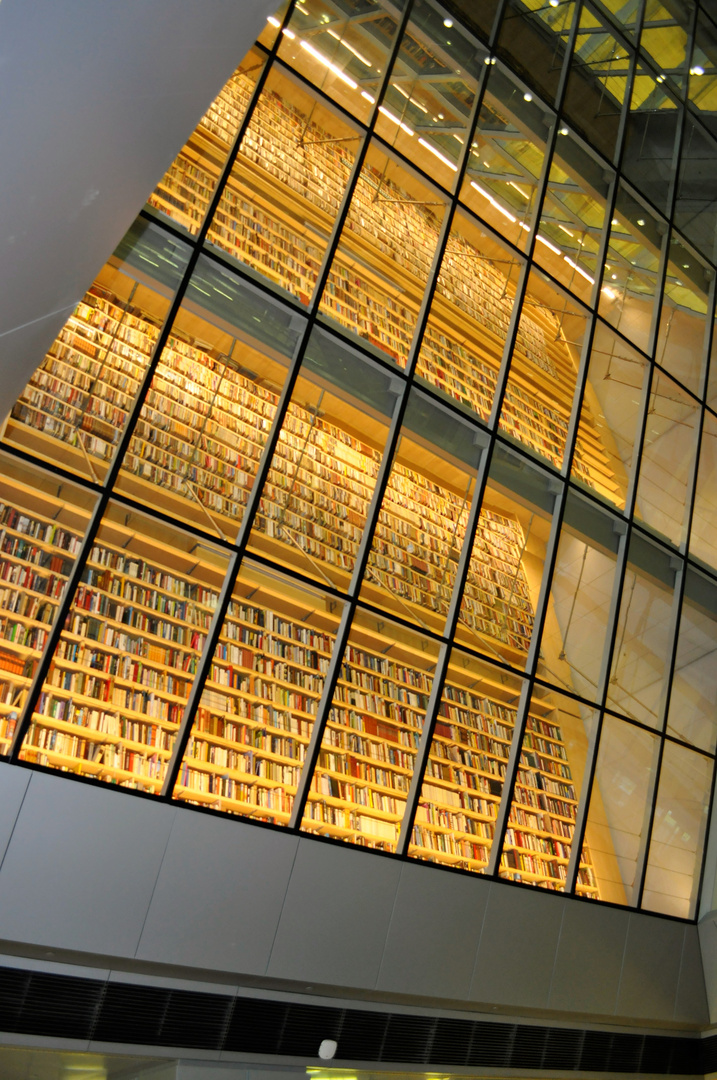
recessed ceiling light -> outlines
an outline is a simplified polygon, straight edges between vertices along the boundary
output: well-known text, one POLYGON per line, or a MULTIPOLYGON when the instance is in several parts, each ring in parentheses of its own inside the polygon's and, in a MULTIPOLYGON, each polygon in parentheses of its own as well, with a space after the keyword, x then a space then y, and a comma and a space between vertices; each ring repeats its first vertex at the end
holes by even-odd
POLYGON ((533 99, 533 95, 529 92, 525 92, 527 93, 524 93, 523 97, 526 102, 531 102, 533 99))
POLYGON ((697 76, 700 76, 704 74, 704 69, 701 65, 696 65, 690 69, 690 74, 697 76))
POLYGON ((559 134, 564 136, 569 134, 569 130, 566 125, 562 125, 559 130, 559 134))
POLYGON ((453 20, 449 18, 445 18, 447 19, 444 19, 443 24, 446 28, 451 28, 453 25, 453 20))
POLYGON ((637 221, 638 226, 644 226, 645 224, 645 219, 641 218, 640 217, 637 221))

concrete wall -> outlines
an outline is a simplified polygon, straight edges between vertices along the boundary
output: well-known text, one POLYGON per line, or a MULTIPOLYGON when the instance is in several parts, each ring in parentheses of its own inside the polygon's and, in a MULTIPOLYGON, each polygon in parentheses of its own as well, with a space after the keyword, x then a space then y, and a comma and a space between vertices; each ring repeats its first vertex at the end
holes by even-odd
POLYGON ((114 3, 90 0, 3 0, 0 4, 0 88, 2 144, 0 157, 0 421, 6 415, 72 309, 116 245, 217 92, 252 45, 268 15, 278 6, 278 0, 135 0, 114 3))
POLYGON ((532 1012, 606 1021, 664 1025, 703 1025, 709 1021, 696 926, 456 874, 203 813, 0 763, 0 934, 6 953, 105 964, 120 962, 125 970, 159 971, 168 964, 201 978, 219 977, 316 993, 334 992, 366 998, 398 995, 403 1001, 487 1011, 532 1012))

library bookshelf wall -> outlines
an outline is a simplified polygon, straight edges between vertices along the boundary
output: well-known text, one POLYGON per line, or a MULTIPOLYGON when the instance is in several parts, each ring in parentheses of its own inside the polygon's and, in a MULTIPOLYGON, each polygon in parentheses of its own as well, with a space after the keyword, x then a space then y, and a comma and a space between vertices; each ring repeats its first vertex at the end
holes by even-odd
MULTIPOLYGON (((167 568, 158 555, 130 558, 118 538, 96 542, 23 749, 25 759, 152 792, 160 789, 220 583, 201 584, 167 568)), ((288 821, 333 645, 329 616, 309 624, 276 589, 261 606, 235 598, 229 610, 178 781, 178 798, 279 823, 288 821)), ((404 663, 387 659, 382 643, 365 642, 346 653, 304 819, 304 828, 391 850, 396 844, 430 685, 430 673, 404 652, 404 663)), ((257 430, 268 429, 276 402, 272 393, 192 341, 171 338, 125 463, 178 518, 192 519, 195 503, 181 479, 186 468, 221 522, 236 525, 245 504, 251 459, 258 460, 257 430), (162 416, 161 440, 146 428, 162 416), (246 480, 233 471, 239 452, 246 480)), ((292 402, 256 521, 254 546, 281 564, 342 582, 353 566, 382 452, 341 428, 341 416, 324 417, 292 402)), ((415 855, 480 871, 485 866, 515 714, 502 705, 501 734, 495 728, 494 703, 469 699, 465 723, 450 723, 447 686, 415 828, 415 855)), ((397 460, 393 468, 374 542, 371 582, 374 600, 400 599, 399 613, 444 611, 450 593, 440 592, 463 504, 460 494, 397 460)), ((532 606, 520 559, 525 541, 517 519, 486 506, 480 518, 463 604, 478 646, 518 661, 525 655, 532 626, 532 606)), ((551 826, 531 829, 539 848, 517 843, 506 852, 504 873, 558 888, 570 814, 569 777, 554 778, 546 754, 525 790, 525 809, 551 826)), ((25 609, 22 645, 10 623, 3 624, 3 716, 16 715, 29 678, 24 672, 27 648, 37 660, 65 579, 48 577, 35 607, 25 609)), ((33 572, 37 551, 23 545, 29 536, 50 536, 52 518, 37 512, 13 527, 4 520, 2 575, 10 584, 33 572)), ((77 309, 92 320, 97 310, 120 311, 120 302, 98 288, 77 309)), ((128 359, 116 350, 104 363, 110 385, 128 359)), ((81 531, 57 537, 63 560, 79 546, 81 531)), ((113 444, 103 440, 86 448, 103 461, 113 444)), ((55 425, 51 434, 61 452, 63 427, 55 425)), ((14 423, 27 425, 35 414, 17 412, 14 423)), ((84 374, 84 351, 78 351, 78 370, 84 374)))
MULTIPOLYGON (((325 130, 276 90, 266 88, 256 105, 238 157, 209 232, 210 242, 306 303, 314 291, 326 243, 347 182, 359 136, 325 130)), ((330 270, 320 308, 345 328, 405 366, 438 238, 440 211, 423 203, 441 201, 423 190, 412 193, 399 186, 408 174, 371 151, 354 191, 340 245, 330 270)), ((450 237, 416 371, 429 382, 485 419, 489 416, 514 300, 514 288, 494 261, 457 233, 450 237)), ((507 433, 559 466, 562 462, 575 382, 576 360, 560 332, 560 321, 547 305, 535 305, 520 314, 512 371, 500 424, 507 433)), ((614 475, 587 404, 575 456, 574 472, 586 484, 610 495, 615 489, 614 475)), ((220 97, 213 108, 220 114, 225 105, 220 97)), ((182 170, 181 154, 175 168, 182 170)))
MULTIPOLYGON (((334 643, 337 619, 329 601, 310 610, 276 581, 296 567, 320 584, 346 586, 361 540, 384 447, 346 429, 341 412, 322 416, 296 399, 290 404, 248 547, 282 567, 272 585, 249 586, 230 605, 174 791, 179 799, 280 824, 289 820, 334 643)), ((178 548, 113 521, 95 543, 22 749, 24 759, 154 793, 161 788, 221 584, 220 557, 199 566, 178 548)), ((262 384, 205 339, 175 330, 161 358, 120 474, 119 488, 189 524, 213 522, 223 535, 235 535, 277 407, 280 384, 262 384)), ((393 851, 399 834, 434 666, 402 630, 388 644, 378 630, 360 630, 347 646, 302 824, 307 830, 393 851)), ((152 354, 162 320, 140 293, 120 294, 101 280, 86 295, 17 403, 5 431, 5 440, 96 480, 104 475, 152 354)), ((517 713, 499 694, 479 697, 450 675, 445 687, 410 847, 416 857, 480 872, 487 863, 517 713)), ((0 737, 7 746, 83 532, 82 521, 59 531, 54 508, 17 489, 3 503, 0 539, 0 737)), ((366 584, 369 600, 420 626, 431 612, 440 631, 450 595, 447 568, 456 569, 455 537, 466 522, 464 494, 400 459, 395 460, 373 541, 366 584)), ((471 257, 472 275, 462 273, 456 242, 452 267, 445 263, 417 371, 485 418, 490 408, 511 303, 497 268, 471 257)), ((524 749, 500 873, 555 889, 563 887, 575 814, 575 793, 558 726, 544 716, 532 716, 528 728, 541 743, 524 749)), ((521 665, 531 637, 533 609, 521 558, 525 542, 518 519, 486 504, 481 513, 461 610, 479 649, 521 665)), ((404 359, 436 242, 437 219, 406 203, 401 234, 383 231, 384 213, 369 199, 351 208, 345 248, 353 258, 352 300, 364 289, 378 312, 387 272, 401 282, 391 303, 408 305, 403 350, 394 347, 394 324, 344 323, 404 359)), ((297 141, 297 115, 278 95, 266 94, 252 123, 260 129, 272 121, 276 138, 242 152, 255 171, 243 197, 253 232, 263 213, 268 236, 279 227, 273 205, 255 197, 256 177, 272 175, 275 195, 297 220, 331 223, 350 167, 350 153, 339 144, 307 143, 300 161, 313 189, 281 166, 280 138, 297 141)), ((526 441, 557 462, 569 412, 554 390, 572 360, 547 312, 522 322, 517 343, 532 376, 512 385, 510 406, 526 441)), ((280 283, 304 299, 314 286, 298 248, 294 271, 280 283)), ((232 252, 263 273, 267 249, 240 241, 232 252)), ((607 484, 596 436, 588 482, 607 484)), ((592 894, 596 888, 587 851, 580 869, 579 889, 592 894)), ((240 192, 246 167, 241 156, 231 184, 240 192)), ((337 260, 330 283, 343 273, 337 260)))

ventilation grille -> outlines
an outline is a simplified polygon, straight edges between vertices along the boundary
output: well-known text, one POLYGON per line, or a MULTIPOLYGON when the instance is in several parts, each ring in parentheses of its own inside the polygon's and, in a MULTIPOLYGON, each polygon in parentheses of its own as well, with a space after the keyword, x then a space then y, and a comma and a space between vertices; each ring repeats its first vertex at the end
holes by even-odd
POLYGON ((701 1075, 717 1069, 717 1035, 709 1038, 628 1034, 534 1025, 476 1021, 272 1001, 46 974, 0 967, 0 1030, 5 1032, 111 1042, 317 1059, 319 1043, 328 1037, 338 1042, 337 1061, 398 1063, 445 1068, 456 1066, 616 1073, 701 1075))

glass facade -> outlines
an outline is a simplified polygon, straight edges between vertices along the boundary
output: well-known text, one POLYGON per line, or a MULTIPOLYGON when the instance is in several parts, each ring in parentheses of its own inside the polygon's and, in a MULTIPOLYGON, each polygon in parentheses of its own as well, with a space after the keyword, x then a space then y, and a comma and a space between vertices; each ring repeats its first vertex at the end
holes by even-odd
POLYGON ((621 5, 593 0, 516 0, 445 8, 435 0, 295 0, 271 18, 51 347, 4 424, 0 450, 0 749, 5 757, 283 828, 590 899, 694 919, 711 803, 717 738, 717 620, 714 325, 715 279, 713 24, 707 11, 685 3, 683 24, 654 0, 621 5))

